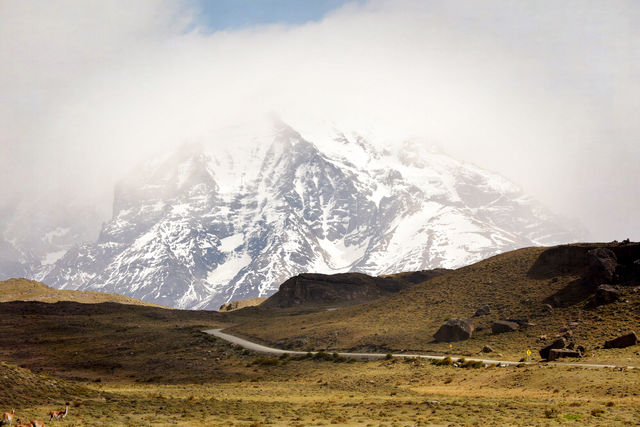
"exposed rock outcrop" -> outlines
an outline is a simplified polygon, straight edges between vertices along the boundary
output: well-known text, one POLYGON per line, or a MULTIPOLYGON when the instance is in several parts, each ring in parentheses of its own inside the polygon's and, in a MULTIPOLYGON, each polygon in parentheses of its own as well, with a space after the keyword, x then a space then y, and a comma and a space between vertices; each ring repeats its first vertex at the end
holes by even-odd
POLYGON ((434 335, 435 340, 449 342, 460 341, 469 339, 472 335, 475 326, 468 320, 464 319, 449 319, 444 325, 443 324, 434 335))
POLYGON ((589 271, 589 278, 594 284, 611 283, 614 277, 616 268, 618 264, 616 254, 610 249, 602 247, 588 251, 587 255, 589 271))
POLYGON ((539 350, 540 357, 543 359, 549 360, 549 355, 551 350, 554 349, 564 349, 566 346, 566 340, 562 337, 555 340, 550 344, 546 346, 539 350))
POLYGON ((630 333, 623 335, 611 340, 605 342, 604 347, 605 349, 612 348, 623 348, 638 344, 638 338, 635 332, 631 331, 630 333))
POLYGON ((582 357, 581 351, 570 349, 560 349, 554 348, 549 351, 548 361, 552 361, 556 360, 560 358, 577 358, 582 357))
POLYGON ((295 276, 289 279, 282 284, 277 292, 260 305, 264 308, 283 308, 300 306, 345 305, 351 305, 365 302, 394 293, 412 286, 416 283, 415 280, 424 281, 444 273, 446 269, 419 272, 419 279, 415 276, 405 279, 402 274, 375 277, 359 273, 347 273, 331 275, 306 273, 295 276))
POLYGON ((620 290, 615 287, 606 284, 602 284, 597 288, 595 296, 595 300, 596 304, 601 305, 608 304, 617 301, 620 297, 620 290))

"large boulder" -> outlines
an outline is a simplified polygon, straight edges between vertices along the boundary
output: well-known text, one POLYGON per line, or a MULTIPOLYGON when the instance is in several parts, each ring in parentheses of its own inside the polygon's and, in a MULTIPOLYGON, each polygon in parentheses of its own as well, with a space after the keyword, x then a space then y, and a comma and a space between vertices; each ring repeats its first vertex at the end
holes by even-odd
POLYGON ((582 357, 582 353, 578 350, 568 349, 560 349, 554 348, 549 351, 548 361, 552 361, 556 360, 560 358, 577 358, 582 357))
POLYGON ((503 333, 507 332, 511 332, 519 329, 519 324, 515 322, 504 320, 500 320, 498 321, 494 321, 492 325, 492 333, 495 334, 503 333))
POLYGON ((589 278, 594 284, 611 283, 614 277, 615 271, 618 264, 616 255, 613 251, 607 248, 601 248, 603 247, 587 251, 587 256, 589 272, 589 278))
POLYGON ((555 340, 550 344, 546 346, 539 350, 540 357, 547 360, 549 359, 549 355, 551 350, 554 349, 562 349, 566 347, 566 341, 564 338, 560 337, 555 340))
POLYGON ((470 338, 473 332, 474 328, 473 324, 469 320, 463 319, 449 319, 446 323, 442 325, 434 335, 435 340, 449 342, 466 340, 470 338))
POLYGON ((620 297, 620 290, 610 285, 604 284, 597 287, 595 297, 595 301, 598 305, 602 305, 611 303, 617 301, 620 297))
POLYGON ((638 344, 638 338, 635 332, 631 331, 630 333, 623 335, 611 340, 605 342, 604 347, 605 349, 612 348, 623 348, 638 344))

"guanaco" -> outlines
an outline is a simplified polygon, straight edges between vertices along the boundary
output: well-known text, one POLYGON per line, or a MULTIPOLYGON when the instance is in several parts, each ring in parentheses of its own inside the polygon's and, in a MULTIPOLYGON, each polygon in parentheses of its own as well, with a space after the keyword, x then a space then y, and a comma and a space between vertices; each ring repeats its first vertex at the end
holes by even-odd
POLYGON ((63 413, 63 411, 53 411, 49 412, 50 417, 50 421, 51 423, 53 419, 59 420, 63 420, 66 416, 68 413, 69 403, 68 401, 65 405, 65 409, 63 413))
POLYGON ((13 409, 11 410, 13 411, 4 413, 2 419, 3 423, 1 424, 5 425, 6 424, 11 425, 12 421, 13 422, 15 414, 15 410, 13 409))
POLYGON ((22 424, 22 422, 20 418, 19 420, 18 418, 16 427, 31 427, 31 426, 30 422, 29 424, 22 424))
POLYGON ((44 427, 47 425, 42 421, 34 420, 36 421, 32 421, 28 424, 32 427, 44 427))

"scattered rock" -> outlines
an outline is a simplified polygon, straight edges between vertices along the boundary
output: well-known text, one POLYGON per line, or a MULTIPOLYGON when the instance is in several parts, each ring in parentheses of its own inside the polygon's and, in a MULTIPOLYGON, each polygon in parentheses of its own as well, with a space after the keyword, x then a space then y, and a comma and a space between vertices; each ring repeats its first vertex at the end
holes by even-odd
POLYGON ((535 326, 536 325, 530 322, 526 319, 515 319, 507 318, 509 319, 505 319, 505 321, 517 323, 520 328, 526 328, 531 326, 535 326))
POLYGON ((538 337, 537 341, 540 342, 545 341, 547 340, 547 336, 546 335, 542 335, 538 337))
POLYGON ((550 344, 546 346, 539 350, 539 353, 542 359, 547 359, 548 361, 550 351, 553 349, 562 349, 566 347, 566 341, 564 338, 560 337, 555 340, 550 344))
POLYGON ((491 310, 489 305, 485 305, 481 307, 475 312, 475 313, 473 317, 476 317, 490 314, 491 310))
POLYGON ((604 347, 605 349, 612 348, 623 348, 638 344, 638 338, 634 331, 630 332, 630 333, 623 335, 611 340, 605 342, 604 347))
POLYGON ((465 340, 469 339, 473 333, 474 327, 470 321, 465 319, 449 319, 444 325, 443 324, 434 335, 435 340, 449 342, 465 340))
POLYGON ((595 302, 599 305, 608 304, 614 302, 620 298, 620 293, 619 289, 607 284, 603 284, 598 286, 595 297, 595 302))
POLYGON ((481 352, 482 351, 484 353, 490 353, 494 351, 490 346, 486 345, 482 348, 481 352))
POLYGON ((505 320, 500 320, 498 321, 494 321, 492 325, 492 330, 493 334, 496 334, 514 331, 520 328, 518 323, 505 320))
POLYGON ((609 283, 613 280, 616 268, 618 264, 616 255, 613 251, 607 248, 603 248, 601 247, 588 251, 587 255, 589 270, 589 277, 593 283, 597 284, 600 283, 609 283))
POLYGON ((575 327, 579 325, 579 323, 574 321, 570 322, 568 324, 569 327, 575 327))
POLYGON ((575 350, 567 349, 561 349, 553 348, 555 349, 550 349, 549 354, 548 361, 552 361, 561 358, 578 358, 583 356, 579 351, 575 350))

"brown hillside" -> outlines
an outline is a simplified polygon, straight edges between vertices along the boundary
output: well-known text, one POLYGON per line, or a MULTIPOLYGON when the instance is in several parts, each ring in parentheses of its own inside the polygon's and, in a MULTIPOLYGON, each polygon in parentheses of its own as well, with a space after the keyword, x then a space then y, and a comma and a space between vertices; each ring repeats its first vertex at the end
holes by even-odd
POLYGON ((192 311, 113 303, 87 304, 72 302, 49 303, 16 301, 0 304, 0 359, 37 372, 41 370, 68 380, 91 380, 108 377, 113 380, 132 379, 140 381, 191 382, 216 374, 218 367, 206 360, 214 357, 206 346, 212 339, 201 330, 224 326, 227 314, 211 311, 192 311))
POLYGON ((78 384, 59 379, 43 373, 36 373, 5 362, 0 362, 0 402, 0 408, 18 407, 28 405, 57 403, 59 405, 67 401, 82 398, 97 398, 99 393, 78 384))
POLYGON ((632 348, 625 350, 602 350, 597 347, 626 330, 639 330, 640 293, 635 289, 638 279, 635 262, 640 256, 640 247, 637 243, 623 244, 572 244, 551 248, 527 248, 503 254, 445 274, 395 294, 368 303, 327 312, 308 314, 285 313, 268 316, 238 317, 240 324, 231 331, 277 345, 309 349, 408 350, 475 354, 487 343, 499 353, 520 358, 528 348, 534 350, 543 345, 536 340, 543 335, 551 338, 560 334, 563 327, 569 327, 577 345, 585 345, 588 355, 595 354, 597 359, 612 360, 640 350, 632 348), (619 301, 601 306, 593 306, 594 285, 584 278, 589 268, 586 252, 597 247, 606 247, 615 252, 621 264, 615 273, 623 296, 619 301), (436 343, 433 339, 434 332, 449 318, 471 318, 476 327, 487 328, 476 332, 470 340, 455 343, 451 350, 448 343, 436 343), (505 334, 491 335, 491 321, 507 319, 527 320, 535 325, 505 334), (477 309, 486 304, 490 306, 491 314, 472 318, 477 309), (550 313, 544 310, 544 306, 551 302, 555 304, 550 313))
POLYGON ((0 281, 0 302, 21 301, 35 301, 51 303, 62 301, 69 301, 92 304, 106 302, 113 302, 123 304, 161 307, 138 299, 120 295, 91 291, 59 290, 48 286, 40 282, 35 281, 22 278, 15 278, 4 281, 0 281))

